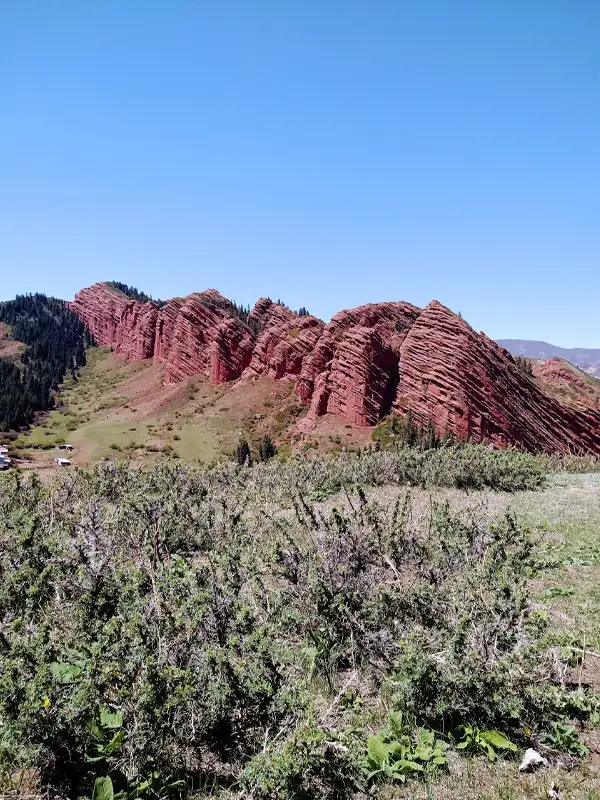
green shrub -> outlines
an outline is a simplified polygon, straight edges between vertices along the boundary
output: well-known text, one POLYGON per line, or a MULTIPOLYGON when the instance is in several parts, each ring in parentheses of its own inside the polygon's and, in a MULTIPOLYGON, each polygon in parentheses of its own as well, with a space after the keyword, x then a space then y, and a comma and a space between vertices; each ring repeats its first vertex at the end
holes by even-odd
POLYGON ((346 745, 331 739, 333 735, 314 727, 302 728, 281 744, 255 757, 244 770, 243 781, 245 786, 255 800, 313 800, 317 798, 324 800, 345 800, 353 795, 360 786, 356 761, 346 745))
MULTIPOLYGON (((492 521, 477 512, 454 513, 445 505, 433 505, 423 519, 412 515, 410 495, 402 489, 389 509, 370 502, 358 484, 454 483, 459 470, 442 448, 422 453, 413 449, 334 459, 291 459, 244 468, 230 462, 200 468, 182 467, 169 460, 148 471, 106 461, 89 470, 62 471, 48 484, 16 474, 0 475, 0 768, 36 767, 44 783, 65 796, 91 794, 98 779, 110 778, 112 786, 140 787, 149 781, 168 792, 205 784, 220 792, 238 781, 258 798, 343 798, 358 790, 370 733, 379 738, 390 706, 406 719, 408 743, 392 732, 411 758, 396 759, 390 751, 383 761, 398 774, 409 774, 397 760, 429 765, 420 729, 440 731, 431 746, 459 726, 485 733, 496 731, 518 742, 523 726, 545 731, 577 706, 591 718, 598 708, 587 696, 563 692, 558 662, 542 621, 529 602, 526 580, 532 565, 530 537, 511 515, 492 521), (307 494, 349 488, 347 510, 314 508, 307 494), (368 711, 359 700, 369 697, 368 711)), ((494 473, 492 454, 463 451, 478 467, 478 480, 530 485, 537 474, 526 459, 505 453, 494 473)))

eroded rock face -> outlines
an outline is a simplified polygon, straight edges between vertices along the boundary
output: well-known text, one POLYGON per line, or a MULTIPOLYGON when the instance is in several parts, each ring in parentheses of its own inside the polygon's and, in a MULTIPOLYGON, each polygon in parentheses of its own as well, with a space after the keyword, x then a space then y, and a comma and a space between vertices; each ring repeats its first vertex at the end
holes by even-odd
POLYGON ((250 364, 243 376, 247 377, 265 374, 275 379, 294 379, 300 375, 305 358, 311 353, 319 340, 325 326, 321 320, 311 316, 299 317, 289 309, 261 298, 249 314, 249 323, 259 331, 250 364))
POLYGON ((554 357, 545 361, 538 361, 533 363, 533 375, 541 389, 547 394, 553 396, 563 404, 569 405, 579 409, 600 409, 600 381, 559 357, 554 357))
MULTIPOLYGON (((491 442, 497 446, 517 445, 526 449, 559 452, 586 450, 600 453, 600 413, 592 402, 589 408, 551 395, 543 383, 522 373, 509 353, 435 300, 423 310, 404 302, 370 304, 336 314, 327 325, 312 316, 300 317, 286 307, 262 298, 243 322, 230 302, 214 290, 170 300, 162 306, 134 301, 102 283, 79 292, 71 306, 88 326, 97 341, 129 359, 152 359, 164 365, 165 382, 174 383, 202 373, 216 384, 263 375, 294 381, 296 394, 307 406, 307 413, 297 426, 300 431, 308 431, 323 414, 333 414, 350 423, 370 427, 391 410, 403 415, 410 411, 414 421, 423 428, 432 422, 439 436, 451 431, 460 439, 491 442)), ((580 382, 580 378, 565 371, 563 366, 550 362, 544 371, 545 380, 580 382)))
POLYGON ((401 347, 399 368, 400 378, 394 409, 403 414, 409 409, 416 423, 424 428, 432 420, 439 435, 451 430, 461 439, 491 442, 499 446, 517 445, 526 449, 565 452, 584 449, 600 452, 600 416, 596 413, 582 413, 566 407, 544 393, 517 367, 509 353, 483 334, 478 334, 465 322, 435 300, 424 310, 410 330, 401 347))
POLYGON ((130 360, 151 359, 164 365, 165 383, 176 383, 194 375, 205 374, 215 383, 223 383, 239 377, 251 360, 254 338, 248 326, 233 315, 231 302, 214 290, 172 299, 159 309, 152 303, 143 304, 130 299, 105 284, 97 284, 77 294, 71 306, 90 329, 98 344, 112 347, 116 353, 130 360))
POLYGON ((325 413, 335 413, 350 422, 365 426, 374 425, 391 407, 398 381, 398 362, 401 343, 420 313, 420 309, 407 303, 391 303, 370 304, 336 314, 325 328, 311 354, 305 359, 296 390, 302 400, 310 403, 310 411, 300 427, 306 430, 315 419, 325 413))

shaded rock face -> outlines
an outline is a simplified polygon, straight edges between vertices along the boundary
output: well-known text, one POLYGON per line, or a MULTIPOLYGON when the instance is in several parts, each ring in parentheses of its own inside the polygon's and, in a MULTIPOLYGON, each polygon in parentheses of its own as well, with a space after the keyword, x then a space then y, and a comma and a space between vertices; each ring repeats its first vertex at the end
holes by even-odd
MULTIPOLYGON (((218 385, 240 378, 247 381, 261 375, 294 381, 296 394, 307 406, 307 414, 298 424, 298 431, 309 431, 323 414, 333 414, 354 425, 373 426, 389 411, 410 415, 421 428, 432 422, 439 436, 452 432, 459 438, 490 442, 499 447, 516 445, 526 449, 559 452, 587 450, 600 453, 600 411, 561 399, 544 390, 544 384, 524 374, 506 351, 435 300, 423 310, 404 302, 370 304, 336 314, 327 325, 312 316, 300 317, 286 307, 265 299, 258 300, 245 322, 239 319, 232 304, 214 290, 170 300, 162 307, 134 301, 102 283, 79 292, 71 306, 85 322, 99 344, 109 346, 127 359, 152 359, 164 365, 165 383, 176 383, 194 375, 204 374, 218 385)), ((546 368, 546 380, 559 372, 558 364, 546 368)), ((571 380, 561 367, 560 380, 571 380)))
POLYGON ((326 413, 335 413, 350 422, 365 426, 373 425, 390 410, 398 382, 399 351, 402 342, 420 313, 420 309, 407 303, 398 302, 366 305, 336 314, 325 328, 313 351, 305 359, 296 390, 299 397, 305 402, 311 402, 307 419, 302 421, 300 428, 306 430, 316 418, 326 413))

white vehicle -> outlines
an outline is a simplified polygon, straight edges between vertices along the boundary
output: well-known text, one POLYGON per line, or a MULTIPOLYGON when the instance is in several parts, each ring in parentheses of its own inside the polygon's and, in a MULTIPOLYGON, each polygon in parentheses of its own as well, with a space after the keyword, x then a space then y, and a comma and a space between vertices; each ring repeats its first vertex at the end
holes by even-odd
POLYGON ((56 458, 55 461, 57 465, 57 466, 64 467, 68 467, 72 465, 72 463, 69 459, 63 458, 56 458))

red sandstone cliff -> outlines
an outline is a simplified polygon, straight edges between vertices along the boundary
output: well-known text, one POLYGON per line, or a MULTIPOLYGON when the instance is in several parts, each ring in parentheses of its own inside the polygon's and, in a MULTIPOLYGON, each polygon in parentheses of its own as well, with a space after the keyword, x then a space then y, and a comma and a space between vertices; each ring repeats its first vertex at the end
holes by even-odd
POLYGON ((292 311, 267 299, 260 299, 249 314, 249 323, 259 331, 250 364, 243 376, 247 377, 264 374, 275 379, 290 378, 300 375, 304 360, 313 351, 323 332, 325 326, 322 321, 312 316, 299 317, 292 311))
POLYGON ((402 344, 399 365, 400 379, 394 408, 401 412, 410 409, 415 421, 423 427, 431 419, 439 433, 452 430, 460 439, 470 438, 475 441, 490 441, 500 446, 517 445, 527 449, 566 452, 584 448, 600 453, 600 416, 596 413, 580 413, 563 405, 543 392, 514 363, 509 353, 483 334, 478 334, 465 322, 435 300, 420 315, 402 344))
POLYGON ((223 383, 238 377, 251 361, 254 338, 248 326, 235 316, 232 304, 214 290, 170 300, 160 308, 149 302, 144 304, 130 299, 106 284, 97 284, 77 294, 71 307, 87 325, 98 344, 111 347, 115 352, 130 360, 152 359, 165 365, 165 382, 174 383, 197 374, 206 374, 215 384, 223 383))
POLYGON ((135 302, 103 283, 79 292, 71 306, 86 324, 99 344, 109 346, 127 359, 152 359, 164 365, 165 382, 173 383, 201 373, 218 385, 240 377, 249 380, 258 375, 295 381, 296 395, 307 404, 307 412, 298 429, 308 431, 322 414, 331 413, 360 426, 371 426, 392 409, 402 414, 410 410, 414 420, 423 427, 432 421, 438 433, 453 432, 460 438, 560 452, 586 449, 600 453, 600 411, 561 401, 544 390, 543 384, 525 375, 515 364, 510 354, 436 301, 423 310, 404 302, 371 304, 336 314, 327 325, 312 316, 299 316, 286 307, 261 298, 244 322, 232 304, 214 290, 171 300, 159 308, 155 304, 135 302))
POLYGON ((420 309, 407 303, 398 302, 366 305, 336 314, 325 328, 316 346, 309 357, 305 359, 296 391, 299 397, 310 404, 310 411, 300 427, 306 429, 317 417, 329 412, 343 417, 349 421, 361 425, 373 425, 390 410, 397 382, 397 368, 400 346, 408 331, 420 314, 420 309))

